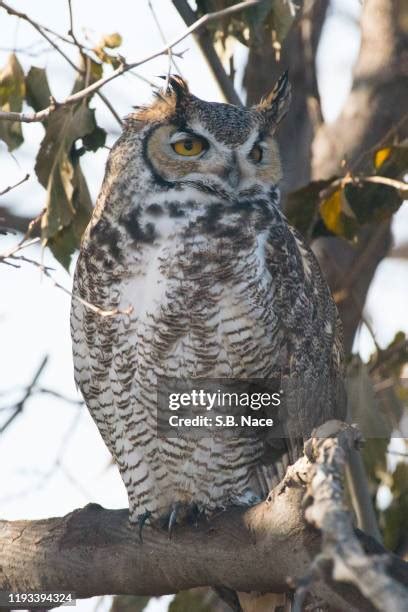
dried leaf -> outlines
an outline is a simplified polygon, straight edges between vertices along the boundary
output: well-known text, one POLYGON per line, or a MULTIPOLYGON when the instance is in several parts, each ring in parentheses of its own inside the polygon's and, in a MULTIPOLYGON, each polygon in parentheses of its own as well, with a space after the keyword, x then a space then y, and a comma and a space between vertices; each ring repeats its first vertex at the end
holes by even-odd
POLYGON ((77 140, 93 133, 98 129, 95 122, 94 111, 90 109, 82 102, 78 105, 69 107, 63 107, 54 112, 49 118, 46 133, 37 156, 35 169, 40 182, 47 191, 46 204, 46 211, 42 218, 42 238, 46 241, 57 258, 64 266, 68 267, 71 255, 79 243, 80 238, 90 218, 92 205, 88 189, 80 167, 78 155, 74 146, 77 140))
POLYGON ((318 215, 319 194, 331 183, 332 179, 312 182, 306 186, 291 193, 287 196, 285 209, 285 213, 290 223, 300 231, 303 236, 311 238, 315 236, 314 230, 318 215))
POLYGON ((26 88, 26 102, 37 112, 45 108, 49 105, 51 94, 45 70, 34 66, 30 68, 25 80, 26 88))
MULTIPOLYGON (((25 96, 25 84, 24 73, 16 55, 13 53, 9 55, 7 63, 0 72, 0 107, 2 111, 9 112, 21 112, 22 108, 23 100, 25 96)), ((16 149, 23 141, 23 137, 21 123, 17 122, 4 121, 0 121, 0 139, 6 143, 9 151, 16 149)))
POLYGON ((122 45, 123 39, 122 41, 122 36, 118 33, 113 33, 108 35, 104 35, 100 43, 100 46, 110 48, 116 48, 122 45))
POLYGON ((111 49, 119 47, 122 43, 122 39, 121 35, 117 33, 112 34, 103 36, 99 43, 95 46, 93 50, 102 63, 110 64, 114 69, 120 65, 120 61, 117 56, 111 54, 106 51, 106 49, 111 49))

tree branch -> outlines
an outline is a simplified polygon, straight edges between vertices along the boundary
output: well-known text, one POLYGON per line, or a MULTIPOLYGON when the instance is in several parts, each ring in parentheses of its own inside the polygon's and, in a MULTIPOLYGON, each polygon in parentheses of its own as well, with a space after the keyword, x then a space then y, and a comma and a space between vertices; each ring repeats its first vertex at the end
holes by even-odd
MULTIPOLYGON (((345 455, 355 439, 355 429, 342 423, 338 437, 327 440, 312 440, 306 447, 310 460, 305 456, 289 469, 283 482, 271 492, 267 501, 250 509, 234 509, 221 513, 209 522, 201 521, 197 527, 177 526, 171 541, 164 530, 145 526, 143 544, 139 539, 137 529, 129 524, 127 510, 108 511, 93 503, 60 518, 32 521, 0 521, 0 591, 47 590, 73 591, 80 598, 113 593, 130 594, 164 594, 200 586, 227 587, 237 591, 288 592, 288 577, 295 584, 303 582, 321 548, 336 572, 324 571, 318 581, 313 581, 308 589, 311 597, 330 602, 336 609, 359 612, 370 611, 376 609, 358 592, 361 588, 367 596, 363 567, 371 567, 383 584, 393 584, 395 593, 404 592, 402 584, 408 583, 408 565, 384 549, 371 538, 353 530, 342 505, 342 475, 345 455), (317 530, 307 525, 301 508, 306 489, 308 483, 308 499, 313 498, 306 517, 322 530, 323 539, 317 530), (361 564, 358 584, 339 566, 341 559, 349 570, 357 559, 361 564), (342 530, 332 531, 334 517, 340 517, 347 530, 347 543, 342 530), (378 553, 387 556, 387 567, 376 562, 378 553), (350 545, 353 550, 353 558, 348 553, 350 545)), ((381 607, 398 612, 403 608, 381 607)))
MULTIPOLYGON (((205 29, 200 29, 195 36, 196 41, 200 48, 216 81, 218 84, 227 102, 240 106, 242 103, 235 89, 232 81, 227 74, 217 53, 214 48, 210 33, 205 29)), ((186 0, 172 0, 175 7, 187 26, 191 26, 196 19, 196 15, 186 0)))
POLYGON ((335 580, 355 585, 366 598, 379 610, 393 610, 393 612, 405 612, 408 599, 408 589, 401 584, 387 573, 388 557, 384 555, 367 556, 355 534, 350 514, 343 503, 343 490, 342 479, 347 461, 347 456, 362 439, 357 429, 333 421, 318 429, 317 435, 306 448, 306 452, 316 459, 310 472, 311 476, 307 494, 314 501, 305 511, 306 520, 322 532, 322 553, 314 560, 314 565, 321 564, 322 560, 332 563, 332 575, 335 580), (328 432, 322 432, 329 425, 333 426, 336 437, 327 438, 328 432))
MULTIPOLYGON (((60 103, 53 103, 46 108, 38 112, 30 114, 12 112, 0 111, 0 120, 15 121, 26 123, 44 121, 56 108, 73 104, 85 98, 98 90, 109 82, 117 78, 126 72, 139 66, 161 55, 166 54, 176 45, 190 35, 198 31, 212 21, 242 10, 255 5, 259 4, 261 0, 247 0, 222 10, 207 14, 196 21, 181 34, 167 45, 142 59, 131 63, 123 63, 115 70, 110 74, 98 80, 81 90, 69 96, 60 103)), ((8 9, 4 2, 0 1, 0 7, 8 9)))
POLYGON ((30 178, 30 175, 27 173, 25 176, 16 183, 7 187, 0 191, 0 196, 2 196, 20 185, 26 181, 30 178))
POLYGON ((289 117, 280 125, 277 136, 284 167, 283 195, 307 184, 311 178, 311 145, 316 127, 319 123, 321 116, 319 96, 317 86, 315 58, 329 3, 325 0, 302 0, 294 21, 288 34, 283 42, 280 61, 277 61, 275 50, 271 43, 270 36, 266 35, 259 46, 251 47, 244 77, 244 84, 247 90, 247 104, 251 105, 256 103, 270 91, 283 70, 288 69, 293 90, 289 117))

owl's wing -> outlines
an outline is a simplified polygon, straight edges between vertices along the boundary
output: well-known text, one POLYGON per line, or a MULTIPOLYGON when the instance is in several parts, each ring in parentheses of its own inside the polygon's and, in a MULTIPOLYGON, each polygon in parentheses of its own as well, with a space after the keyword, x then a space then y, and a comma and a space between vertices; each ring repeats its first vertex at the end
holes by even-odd
POLYGON ((76 298, 81 297, 92 303, 92 297, 89 293, 89 285, 86 281, 87 275, 80 255, 75 273, 73 287, 73 296, 71 308, 71 332, 73 353, 75 381, 96 424, 102 437, 112 456, 117 462, 117 454, 115 448, 114 426, 115 418, 115 405, 110 380, 108 363, 111 359, 109 345, 106 340, 101 338, 101 331, 94 313, 76 298))
POLYGON ((288 225, 284 224, 271 228, 266 247, 266 266, 274 281, 276 289, 274 296, 273 307, 279 315, 282 331, 279 368, 283 393, 276 427, 272 428, 266 438, 264 463, 276 466, 281 461, 283 470, 286 464, 294 462, 302 453, 304 440, 309 436, 312 429, 327 420, 335 418, 344 419, 346 412, 346 399, 344 387, 343 353, 341 324, 333 298, 314 255, 304 242, 299 233, 288 225))

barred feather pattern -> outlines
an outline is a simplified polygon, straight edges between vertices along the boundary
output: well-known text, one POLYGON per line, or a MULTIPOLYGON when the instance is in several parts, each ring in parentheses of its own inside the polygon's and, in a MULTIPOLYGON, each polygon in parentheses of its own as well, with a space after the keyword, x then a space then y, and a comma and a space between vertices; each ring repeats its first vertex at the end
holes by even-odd
POLYGON ((144 127, 136 133, 125 133, 111 153, 102 189, 90 224, 84 236, 74 278, 71 322, 76 383, 81 390, 91 414, 120 471, 129 498, 130 520, 134 522, 146 511, 156 518, 164 516, 177 504, 187 508, 193 504, 207 514, 235 503, 249 504, 266 496, 271 486, 281 478, 288 463, 296 459, 299 451, 298 422, 307 422, 311 427, 329 418, 343 416, 341 331, 335 305, 313 254, 279 209, 279 191, 276 185, 254 185, 234 193, 201 180, 172 183, 161 181, 146 163, 144 141, 148 128, 144 127), (271 378, 277 374, 298 378, 302 383, 288 394, 287 410, 288 422, 282 439, 214 437, 197 441, 156 437, 157 377, 220 378, 271 378), (104 318, 74 298, 78 297, 104 309, 132 307, 132 312, 104 318), (314 385, 318 390, 311 401, 310 390, 314 385))

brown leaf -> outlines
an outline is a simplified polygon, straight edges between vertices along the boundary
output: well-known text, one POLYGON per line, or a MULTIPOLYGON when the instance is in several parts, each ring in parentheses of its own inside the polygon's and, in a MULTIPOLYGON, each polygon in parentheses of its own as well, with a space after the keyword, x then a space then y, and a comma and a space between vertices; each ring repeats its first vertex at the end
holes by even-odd
POLYGON ((77 140, 93 133, 97 128, 94 116, 94 111, 89 109, 83 102, 76 106, 62 107, 50 115, 45 136, 41 144, 37 157, 35 169, 40 182, 47 191, 46 204, 46 211, 42 218, 42 238, 47 242, 57 258, 67 267, 72 253, 78 247, 80 238, 91 216, 92 204, 88 189, 80 167, 78 154, 74 145, 77 140))

